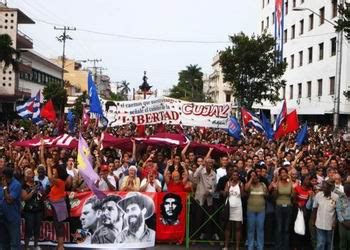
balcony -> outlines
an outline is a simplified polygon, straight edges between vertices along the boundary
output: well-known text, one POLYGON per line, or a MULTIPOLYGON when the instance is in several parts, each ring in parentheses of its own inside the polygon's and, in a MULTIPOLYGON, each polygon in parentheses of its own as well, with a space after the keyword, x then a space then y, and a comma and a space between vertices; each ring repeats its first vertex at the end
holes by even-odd
POLYGON ((19 62, 18 63, 18 71, 21 73, 26 73, 31 74, 32 72, 32 62, 23 58, 20 58, 19 62))
POLYGON ((33 40, 28 36, 19 30, 18 29, 17 36, 17 49, 33 49, 33 40))

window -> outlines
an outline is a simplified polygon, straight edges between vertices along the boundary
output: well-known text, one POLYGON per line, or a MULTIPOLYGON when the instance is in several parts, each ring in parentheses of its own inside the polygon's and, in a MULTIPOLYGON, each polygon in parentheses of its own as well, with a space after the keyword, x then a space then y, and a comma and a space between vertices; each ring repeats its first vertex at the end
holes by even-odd
POLYGON ((320 43, 319 46, 319 60, 323 60, 324 54, 324 43, 320 43))
POLYGON ((295 54, 291 55, 291 69, 295 68, 294 67, 294 55, 295 54))
POLYGON ((284 31, 284 43, 288 43, 287 42, 288 38, 287 40, 288 32, 286 28, 284 31))
POLYGON ((302 83, 298 83, 298 98, 301 98, 302 96, 302 83))
POLYGON ((285 0, 285 15, 289 14, 288 13, 288 0, 285 0))
POLYGON ((299 66, 303 66, 303 51, 300 51, 299 54, 299 66))
POLYGON ((285 99, 286 93, 286 88, 284 85, 282 88, 282 99, 285 99))
POLYGON ((293 99, 293 85, 290 85, 290 99, 293 99))
POLYGON ((294 39, 295 37, 295 25, 292 25, 291 30, 292 28, 291 33, 291 39, 294 39))
POLYGON ((314 14, 310 14, 309 17, 309 30, 312 30, 314 26, 314 14))
POLYGON ((304 32, 304 19, 303 19, 301 20, 300 21, 300 30, 299 34, 302 35, 304 32))
POLYGON ((264 30, 264 21, 261 21, 261 32, 265 31, 264 30))
POLYGON ((332 18, 336 17, 338 15, 338 11, 337 6, 338 8, 337 4, 337 0, 332 0, 332 18))
POLYGON ((305 3, 304 2, 304 0, 301 0, 301 4, 305 3))
POLYGON ((262 8, 266 7, 265 6, 265 0, 262 0, 262 8))
POLYGON ((283 59, 284 64, 285 63, 287 63, 287 58, 285 56, 283 59))
POLYGON ((313 59, 313 48, 311 47, 309 48, 308 49, 308 63, 312 63, 313 59))
POLYGON ((311 95, 311 90, 312 84, 311 86, 311 81, 308 81, 307 84, 307 97, 309 97, 310 99, 311 95))
POLYGON ((296 6, 296 0, 293 0, 293 8, 297 7, 296 6))
POLYGON ((331 56, 335 56, 336 54, 336 37, 335 37, 331 39, 331 56))
POLYGON ((269 17, 267 17, 266 20, 266 26, 268 29, 269 25, 269 17))
POLYGON ((324 24, 325 14, 325 8, 323 7, 319 9, 319 15, 320 21, 320 25, 324 24))
POLYGON ((273 12, 272 15, 272 24, 275 24, 275 12, 273 12))
POLYGON ((330 90, 329 94, 332 95, 334 95, 335 91, 335 77, 334 76, 329 78, 330 86, 330 90))
POLYGON ((319 79, 318 82, 318 96, 322 96, 322 79, 319 79))
POLYGON ((231 94, 226 94, 226 102, 231 102, 231 94))

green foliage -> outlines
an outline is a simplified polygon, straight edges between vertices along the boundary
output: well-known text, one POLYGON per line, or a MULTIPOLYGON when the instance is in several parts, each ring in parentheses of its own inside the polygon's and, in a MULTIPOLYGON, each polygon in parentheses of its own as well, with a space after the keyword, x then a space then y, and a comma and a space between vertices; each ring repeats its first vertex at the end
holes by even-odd
POLYGON ((110 100, 115 101, 122 101, 127 100, 127 96, 125 96, 120 93, 115 93, 111 92, 110 95, 110 100))
POLYGON ((203 90, 203 73, 201 67, 198 67, 198 65, 188 65, 186 69, 179 72, 179 76, 178 83, 170 89, 170 93, 169 97, 180 99, 188 101, 201 102, 205 101, 203 90))
POLYGON ((231 84, 233 95, 238 101, 240 106, 244 106, 248 108, 252 107, 253 103, 262 103, 262 101, 267 100, 273 103, 280 100, 279 95, 279 89, 285 85, 285 81, 281 79, 285 71, 287 64, 283 62, 276 62, 276 58, 278 58, 278 52, 274 50, 275 46, 275 40, 271 35, 263 34, 259 36, 252 35, 251 37, 246 36, 243 32, 230 37, 233 46, 228 47, 224 50, 220 52, 220 63, 224 76, 224 81, 231 84))
POLYGON ((56 110, 56 111, 60 111, 62 113, 64 110, 65 105, 67 102, 67 92, 61 84, 53 83, 48 83, 44 89, 43 90, 43 95, 45 100, 47 101, 50 99, 51 99, 53 103, 56 110))
POLYGON ((5 67, 4 66, 5 69, 11 65, 16 72, 18 68, 18 66, 19 52, 15 49, 12 47, 13 43, 11 37, 7 34, 1 34, 0 37, 0 62, 3 62, 5 67))
POLYGON ((86 91, 84 91, 75 101, 74 107, 73 107, 72 111, 76 118, 81 118, 83 114, 83 106, 86 101, 88 96, 86 91))
POLYGON ((350 40, 350 3, 345 3, 345 5, 339 5, 339 6, 338 10, 340 15, 343 15, 343 18, 341 18, 336 21, 337 25, 335 27, 337 32, 344 31, 345 35, 348 40, 350 40))
POLYGON ((120 86, 117 88, 120 89, 120 94, 125 98, 123 99, 127 100, 128 95, 130 91, 129 85, 131 84, 129 83, 128 82, 124 80, 125 81, 122 81, 120 86))

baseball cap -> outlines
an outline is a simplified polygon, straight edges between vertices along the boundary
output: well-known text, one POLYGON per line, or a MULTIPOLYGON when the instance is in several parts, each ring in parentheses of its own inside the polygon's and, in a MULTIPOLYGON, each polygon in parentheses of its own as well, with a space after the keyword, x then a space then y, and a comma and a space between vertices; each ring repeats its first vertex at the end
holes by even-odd
POLYGON ((288 166, 292 164, 288 161, 284 161, 283 164, 283 166, 287 166, 288 164, 288 166))
POLYGON ((108 165, 102 165, 101 167, 101 171, 109 171, 109 169, 108 165))

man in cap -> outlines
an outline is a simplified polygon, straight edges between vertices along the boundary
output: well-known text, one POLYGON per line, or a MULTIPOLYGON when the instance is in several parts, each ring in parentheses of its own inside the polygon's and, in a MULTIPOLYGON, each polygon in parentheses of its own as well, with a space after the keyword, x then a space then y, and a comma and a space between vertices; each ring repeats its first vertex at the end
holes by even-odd
POLYGON ((102 202, 102 208, 101 221, 102 225, 97 229, 92 238, 91 243, 94 244, 110 244, 115 242, 119 235, 122 229, 122 219, 121 212, 116 204, 121 200, 120 196, 110 195, 105 198, 102 202))
POLYGON ((119 243, 125 243, 146 242, 151 241, 155 239, 155 231, 147 227, 145 220, 149 218, 153 215, 154 211, 154 204, 152 199, 147 196, 140 193, 134 192, 129 192, 123 200, 119 201, 118 205, 125 214, 124 218, 126 219, 127 226, 122 232, 118 240, 119 243))

